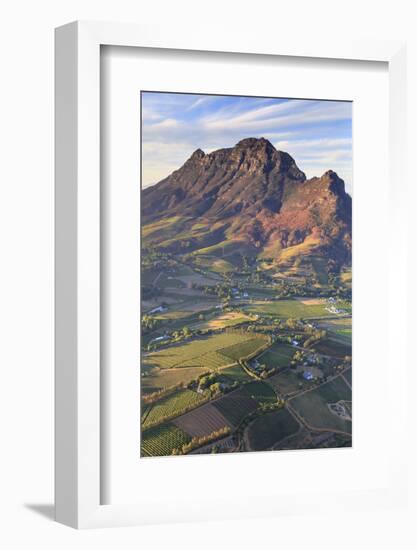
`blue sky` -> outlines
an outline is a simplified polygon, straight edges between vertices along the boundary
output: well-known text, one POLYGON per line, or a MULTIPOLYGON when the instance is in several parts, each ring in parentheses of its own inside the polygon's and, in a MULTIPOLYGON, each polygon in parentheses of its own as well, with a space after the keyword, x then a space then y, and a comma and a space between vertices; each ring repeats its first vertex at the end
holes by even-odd
POLYGON ((142 181, 144 187, 156 183, 181 166, 191 155, 195 149, 200 148, 207 153, 223 147, 231 147, 245 137, 265 137, 278 149, 289 153, 308 177, 319 176, 329 169, 336 171, 345 182, 348 192, 352 192, 352 104, 348 102, 290 99, 276 99, 249 97, 220 96, 150 92, 142 92, 142 181))

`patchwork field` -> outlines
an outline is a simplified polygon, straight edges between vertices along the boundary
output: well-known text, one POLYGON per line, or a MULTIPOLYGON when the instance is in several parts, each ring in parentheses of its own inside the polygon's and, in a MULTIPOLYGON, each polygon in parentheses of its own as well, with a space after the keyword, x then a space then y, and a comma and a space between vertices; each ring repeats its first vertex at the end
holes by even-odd
POLYGON ((203 399, 202 395, 188 389, 184 389, 176 392, 173 394, 163 398, 154 403, 144 407, 142 418, 142 426, 145 430, 149 426, 154 424, 164 418, 177 415, 191 407, 197 406, 203 399))
POLYGON ((173 449, 180 447, 189 442, 191 438, 183 431, 174 425, 169 423, 142 432, 141 451, 141 456, 162 456, 171 455, 173 449))
POLYGON ((250 448, 255 451, 259 451, 267 449, 284 438, 289 436, 297 432, 299 428, 299 424, 289 412, 285 408, 264 415, 257 418, 247 429, 247 436, 250 448))
POLYGON ((217 368, 234 362, 234 359, 223 353, 234 345, 236 350, 247 341, 253 339, 253 336, 231 332, 227 333, 217 334, 204 337, 188 342, 170 347, 156 352, 145 355, 143 359, 143 364, 155 366, 164 369, 169 369, 173 367, 188 367, 217 368))
POLYGON ((239 389, 232 392, 209 403, 204 404, 187 413, 184 414, 172 421, 173 424, 192 437, 200 437, 211 433, 225 427, 236 428, 247 415, 254 411, 263 403, 271 403, 276 401, 276 395, 272 388, 263 382, 249 382, 239 389))

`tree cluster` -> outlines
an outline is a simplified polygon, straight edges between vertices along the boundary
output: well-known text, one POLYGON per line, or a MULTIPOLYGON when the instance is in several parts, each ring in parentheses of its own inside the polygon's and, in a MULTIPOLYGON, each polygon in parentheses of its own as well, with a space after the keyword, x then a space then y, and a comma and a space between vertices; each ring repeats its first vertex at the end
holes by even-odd
POLYGON ((218 430, 214 431, 207 435, 199 437, 193 437, 190 442, 183 445, 179 448, 173 449, 172 452, 173 455, 177 455, 186 454, 198 448, 228 435, 231 431, 230 427, 226 426, 218 430))

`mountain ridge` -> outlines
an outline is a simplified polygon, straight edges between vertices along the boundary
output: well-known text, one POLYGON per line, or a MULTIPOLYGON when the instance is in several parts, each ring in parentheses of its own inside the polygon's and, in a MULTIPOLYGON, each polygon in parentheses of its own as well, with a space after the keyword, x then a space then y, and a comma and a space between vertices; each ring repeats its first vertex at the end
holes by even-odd
MULTIPOLYGON (((247 254, 269 256, 278 263, 294 261, 298 258, 313 254, 328 257, 338 269, 351 263, 351 197, 346 193, 344 183, 333 170, 328 170, 321 176, 308 179, 288 153, 276 149, 267 139, 249 137, 238 142, 234 147, 219 149, 208 154, 197 148, 181 167, 155 185, 142 190, 142 225, 148 228, 144 242, 145 246, 153 246, 166 251, 198 254, 198 250, 224 243, 240 243, 247 254), (160 218, 176 220, 173 227, 164 231, 152 231, 152 227, 160 218), (287 250, 296 247, 293 259, 287 250)), ((238 245, 232 249, 238 251, 238 245)))

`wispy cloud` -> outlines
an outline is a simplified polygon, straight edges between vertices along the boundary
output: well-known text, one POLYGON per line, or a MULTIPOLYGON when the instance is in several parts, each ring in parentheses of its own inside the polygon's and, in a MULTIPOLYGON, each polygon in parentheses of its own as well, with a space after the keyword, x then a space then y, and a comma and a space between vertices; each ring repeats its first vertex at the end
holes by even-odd
POLYGON ((293 156, 301 169, 310 177, 321 174, 330 168, 336 171, 345 181, 350 192, 352 171, 351 106, 349 102, 260 98, 145 92, 142 96, 142 179, 144 187, 153 184, 165 177, 184 162, 196 148, 201 148, 207 152, 224 147, 230 147, 245 137, 266 137, 279 149, 284 150, 293 156))
POLYGON ((263 129, 267 131, 274 128, 286 128, 317 124, 324 122, 343 120, 349 116, 350 104, 340 103, 305 101, 294 101, 257 109, 234 117, 226 118, 211 117, 210 119, 202 121, 206 128, 210 130, 236 129, 243 130, 258 130, 263 129))
POLYGON ((190 105, 187 109, 188 111, 191 110, 195 109, 200 106, 209 101, 211 96, 202 96, 197 99, 192 103, 190 105))

